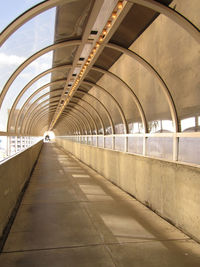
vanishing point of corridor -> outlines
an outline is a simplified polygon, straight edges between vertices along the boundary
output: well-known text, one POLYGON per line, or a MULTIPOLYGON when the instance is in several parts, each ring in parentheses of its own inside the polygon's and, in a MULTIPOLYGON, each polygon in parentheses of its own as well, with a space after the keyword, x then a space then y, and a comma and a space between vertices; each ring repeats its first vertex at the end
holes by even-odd
POLYGON ((200 245, 168 223, 126 193, 121 190, 91 169, 54 144, 44 144, 37 163, 17 214, 0 257, 0 266, 5 267, 30 267, 34 266, 71 267, 79 266, 92 267, 132 266, 137 267, 147 266, 152 267, 195 267, 200 266, 200 245))

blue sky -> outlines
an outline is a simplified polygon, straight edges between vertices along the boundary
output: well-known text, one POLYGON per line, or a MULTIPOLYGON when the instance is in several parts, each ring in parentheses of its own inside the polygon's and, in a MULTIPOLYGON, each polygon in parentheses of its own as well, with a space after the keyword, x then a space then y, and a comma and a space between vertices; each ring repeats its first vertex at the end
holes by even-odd
MULTIPOLYGON (((11 75, 19 66, 22 63, 33 54, 45 47, 53 44, 54 39, 55 17, 55 8, 51 8, 35 17, 26 23, 10 36, 0 49, 0 93, 2 90, 4 85, 11 75)), ((6 131, 8 113, 16 97, 25 85, 34 77, 41 72, 52 67, 52 53, 50 52, 40 58, 24 69, 24 70, 13 83, 4 100, 0 113, 1 120, 0 121, 0 131, 6 131)), ((1 30, 14 19, 29 8, 41 2, 41 0, 7 0, 1 2, 0 17, 0 30, 1 30)), ((36 89, 40 86, 40 81, 38 81, 36 89)), ((25 95, 21 103, 27 99, 25 95)))
POLYGON ((17 17, 28 9, 37 4, 44 1, 38 0, 3 0, 1 1, 0 18, 0 31, 1 31, 11 22, 17 17))

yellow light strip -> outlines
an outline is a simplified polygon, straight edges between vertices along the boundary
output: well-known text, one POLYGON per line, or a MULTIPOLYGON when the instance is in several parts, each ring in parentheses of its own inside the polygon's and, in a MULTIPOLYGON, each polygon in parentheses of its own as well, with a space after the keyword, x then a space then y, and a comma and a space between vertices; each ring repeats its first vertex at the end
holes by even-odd
POLYGON ((117 17, 123 8, 125 4, 126 1, 124 0, 123 1, 119 1, 115 7, 111 15, 102 31, 98 40, 95 45, 92 49, 89 56, 88 57, 79 74, 77 79, 75 80, 73 85, 69 93, 68 94, 66 99, 56 117, 52 122, 50 127, 50 131, 54 126, 61 114, 67 104, 68 104, 71 97, 74 91, 76 90, 79 83, 84 73, 91 62, 92 59, 98 50, 100 46, 103 42, 110 29, 111 28, 114 21, 117 17))

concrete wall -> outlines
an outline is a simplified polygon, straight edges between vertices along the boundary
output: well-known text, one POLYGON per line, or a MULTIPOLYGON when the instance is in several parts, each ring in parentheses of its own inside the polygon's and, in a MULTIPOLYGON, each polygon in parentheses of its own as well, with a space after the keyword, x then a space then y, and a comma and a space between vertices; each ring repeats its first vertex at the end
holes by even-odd
POLYGON ((9 159, 0 164, 0 237, 1 237, 4 229, 15 206, 20 193, 25 183, 28 179, 30 175, 32 169, 37 159, 42 146, 42 140, 40 142, 32 146, 24 151, 9 159))
POLYGON ((200 168, 194 166, 162 160, 109 150, 94 147, 69 141, 65 139, 57 138, 56 142, 66 150, 70 152, 78 158, 101 174, 106 178, 117 185, 124 190, 146 205, 189 235, 198 241, 200 241, 200 168))

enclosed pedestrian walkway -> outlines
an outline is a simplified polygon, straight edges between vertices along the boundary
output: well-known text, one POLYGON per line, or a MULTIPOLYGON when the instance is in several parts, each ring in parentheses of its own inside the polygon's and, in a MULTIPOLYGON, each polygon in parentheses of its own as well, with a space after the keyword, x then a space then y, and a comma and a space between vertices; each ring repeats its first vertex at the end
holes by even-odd
POLYGON ((93 170, 55 144, 45 143, 43 147, 18 211, 0 257, 0 266, 5 267, 49 266, 56 267, 79 266, 92 267, 102 266, 153 267, 161 266, 180 267, 200 267, 200 245, 137 201, 131 196, 120 189, 93 170))
POLYGON ((193 267, 200 266, 200 103, 199 77, 200 61, 200 0, 19 0, 7 0, 0 3, 0 220, 0 267, 80 266, 193 267))

